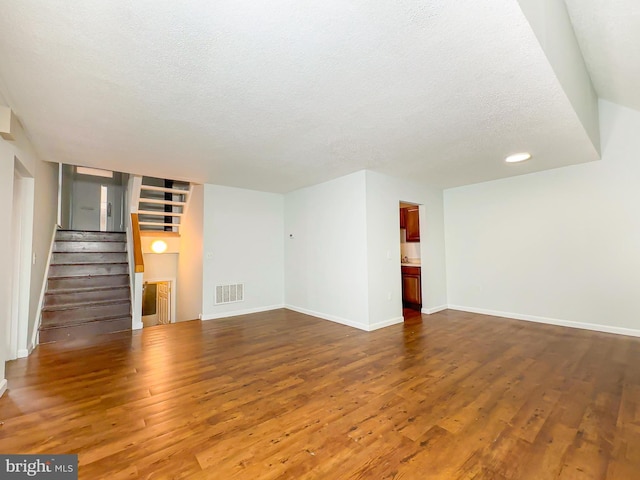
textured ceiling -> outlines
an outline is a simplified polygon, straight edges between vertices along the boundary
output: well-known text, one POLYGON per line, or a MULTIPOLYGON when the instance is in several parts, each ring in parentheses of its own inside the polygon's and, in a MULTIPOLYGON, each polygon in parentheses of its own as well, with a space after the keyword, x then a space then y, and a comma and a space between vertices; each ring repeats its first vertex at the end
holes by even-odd
POLYGON ((581 48, 595 88, 600 97, 640 111, 640 0, 565 0, 574 28, 575 33, 581 48))
POLYGON ((450 0, 373 2, 366 0, 185 1, 181 2, 89 0, 68 5, 50 0, 5 2, 0 19, 0 75, 6 99, 21 120, 41 156, 47 160, 179 179, 282 192, 323 181, 366 168, 443 187, 467 184, 597 159, 597 155, 516 0, 450 0), (518 165, 505 165, 503 156, 521 150, 531 151, 535 159, 518 165))

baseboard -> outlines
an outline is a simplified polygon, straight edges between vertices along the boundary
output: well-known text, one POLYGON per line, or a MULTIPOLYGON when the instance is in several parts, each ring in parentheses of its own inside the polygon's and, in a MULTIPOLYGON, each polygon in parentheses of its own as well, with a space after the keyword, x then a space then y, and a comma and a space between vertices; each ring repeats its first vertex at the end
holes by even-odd
POLYGON ((640 337, 640 330, 621 327, 617 327, 595 324, 571 321, 539 316, 528 315, 499 311, 470 307, 455 305, 448 305, 449 309, 467 312, 471 313, 475 313, 531 322, 547 324, 565 327, 595 331, 628 336, 640 337))
POLYGON ((399 324, 404 322, 404 317, 400 316, 401 317, 397 317, 373 324, 369 325, 368 331, 372 331, 387 327, 393 325, 399 324))
POLYGON ((285 308, 300 313, 316 317, 322 319, 327 320, 344 325, 366 331, 370 330, 369 326, 364 324, 339 317, 295 306, 291 305, 285 305, 285 308))
POLYGON ((423 308, 421 309, 421 313, 426 314, 432 314, 445 310, 450 307, 447 305, 443 305, 439 306, 430 308, 423 308))
POLYGON ((278 305, 274 305, 254 308, 250 309, 238 310, 228 312, 213 314, 200 314, 200 319, 204 321, 237 316, 255 313, 259 313, 278 309, 285 308, 285 305, 282 304, 278 305))
POLYGON ((28 357, 30 353, 29 349, 19 349, 17 352, 17 357, 20 358, 24 358, 28 357))
POLYGON ((0 382, 0 397, 2 397, 2 396, 7 389, 8 384, 6 379, 2 379, 0 382))

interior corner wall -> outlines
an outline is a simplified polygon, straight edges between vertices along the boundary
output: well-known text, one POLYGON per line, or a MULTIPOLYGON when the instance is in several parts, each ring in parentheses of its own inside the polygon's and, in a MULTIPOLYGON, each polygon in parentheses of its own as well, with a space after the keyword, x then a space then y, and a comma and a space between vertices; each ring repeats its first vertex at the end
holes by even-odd
POLYGON ((453 308, 501 315, 516 318, 640 336, 640 304, 637 299, 640 282, 640 198, 638 153, 640 149, 640 112, 600 101, 600 119, 603 151, 602 160, 474 185, 445 190, 446 255, 449 303, 453 308))
POLYGON ((285 300, 287 308, 365 330, 369 329, 368 316, 366 210, 366 172, 362 171, 327 182, 294 191, 285 195, 285 300))
POLYGON ((202 319, 210 319, 268 310, 284 306, 284 290, 283 195, 216 185, 204 185, 203 200, 203 250, 204 254, 202 282, 202 319), (244 283, 244 301, 215 305, 215 285, 244 283))
POLYGON ((422 261, 421 275, 422 285, 423 311, 427 312, 445 309, 447 303, 443 203, 443 194, 441 189, 433 188, 373 172, 366 171, 367 223, 367 239, 370 328, 373 329, 402 321, 402 285, 400 263, 399 217, 399 202, 404 201, 422 205, 420 215, 421 255, 422 261))
POLYGON ((176 303, 176 321, 184 321, 198 319, 202 315, 203 281, 203 217, 204 185, 194 185, 190 196, 187 214, 183 217, 180 229, 180 243, 176 303))

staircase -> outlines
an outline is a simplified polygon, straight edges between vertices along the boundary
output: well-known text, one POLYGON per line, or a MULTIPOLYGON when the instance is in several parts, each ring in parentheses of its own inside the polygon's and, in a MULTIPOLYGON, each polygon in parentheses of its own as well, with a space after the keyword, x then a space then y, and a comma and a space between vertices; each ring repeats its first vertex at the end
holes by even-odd
POLYGON ((139 222, 141 233, 148 232, 156 233, 161 232, 168 232, 179 233, 180 223, 186 213, 192 186, 186 182, 148 177, 142 177, 140 186, 138 206, 139 222))
POLYGON ((131 329, 131 309, 129 277, 125 233, 58 230, 55 239, 42 312, 39 334, 39 344, 63 340, 80 338, 96 334, 107 333, 131 329))

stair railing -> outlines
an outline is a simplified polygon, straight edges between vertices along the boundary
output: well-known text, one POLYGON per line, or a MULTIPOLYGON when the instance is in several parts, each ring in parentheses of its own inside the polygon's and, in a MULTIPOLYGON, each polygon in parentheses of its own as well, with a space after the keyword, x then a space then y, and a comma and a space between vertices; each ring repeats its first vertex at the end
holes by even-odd
POLYGON ((144 273, 144 259, 142 251, 141 241, 141 237, 138 213, 131 213, 132 234, 134 259, 134 269, 135 273, 144 273))

